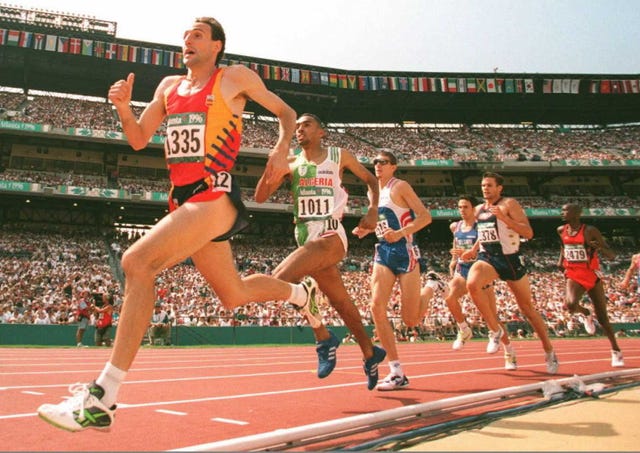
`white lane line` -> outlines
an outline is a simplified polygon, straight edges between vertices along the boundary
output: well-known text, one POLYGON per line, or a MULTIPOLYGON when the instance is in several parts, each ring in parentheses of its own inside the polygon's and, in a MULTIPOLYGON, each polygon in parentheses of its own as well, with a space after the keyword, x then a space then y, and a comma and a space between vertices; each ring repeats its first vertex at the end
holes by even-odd
POLYGON ((184 416, 189 414, 185 412, 183 412, 175 411, 163 409, 157 409, 156 412, 164 413, 166 414, 184 416))
POLYGON ((33 395, 37 395, 39 396, 44 395, 46 394, 42 392, 30 391, 22 391, 21 393, 26 394, 33 395))
POLYGON ((218 417, 210 419, 213 421, 224 423, 240 425, 245 425, 249 424, 248 422, 235 420, 223 418, 219 418, 218 417))

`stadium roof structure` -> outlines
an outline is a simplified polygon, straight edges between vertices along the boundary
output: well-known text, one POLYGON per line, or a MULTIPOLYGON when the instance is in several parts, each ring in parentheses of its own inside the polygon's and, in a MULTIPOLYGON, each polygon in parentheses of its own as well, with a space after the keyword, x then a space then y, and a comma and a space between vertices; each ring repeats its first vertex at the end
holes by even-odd
MULTIPOLYGON (((259 73, 269 88, 278 94, 298 112, 314 112, 329 123, 355 123, 519 124, 609 125, 640 122, 640 74, 440 73, 354 71, 227 54, 223 62, 244 64, 259 73)), ((134 100, 148 103, 161 79, 168 75, 185 73, 181 60, 181 48, 174 46, 121 39, 114 36, 117 25, 81 17, 83 26, 56 26, 27 19, 29 12, 8 11, 13 14, 0 14, 0 86, 92 96, 105 97, 111 84, 131 72, 136 73, 134 100)), ((258 115, 271 115, 250 102, 246 109, 258 115)), ((72 16, 66 14, 56 23, 71 23, 72 16)))

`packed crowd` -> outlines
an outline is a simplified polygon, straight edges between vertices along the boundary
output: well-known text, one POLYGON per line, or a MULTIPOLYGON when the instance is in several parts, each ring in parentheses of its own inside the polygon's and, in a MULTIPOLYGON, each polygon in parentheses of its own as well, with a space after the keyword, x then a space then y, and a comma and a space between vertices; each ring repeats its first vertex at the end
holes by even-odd
MULTIPOLYGON (((625 195, 606 196, 593 194, 579 196, 562 196, 558 195, 518 197, 524 208, 555 208, 569 202, 576 202, 585 208, 602 209, 609 208, 613 206, 617 208, 638 208, 639 204, 637 197, 625 195)), ((106 178, 101 176, 76 174, 69 172, 50 172, 7 169, 0 176, 0 180, 27 182, 53 186, 62 185, 68 185, 92 188, 104 188, 109 187, 106 178)), ((118 178, 118 187, 133 193, 141 194, 148 191, 167 192, 170 187, 166 179, 118 178)), ((426 206, 432 209, 456 209, 458 197, 453 196, 443 197, 421 197, 426 206)), ((269 201, 273 203, 292 204, 291 192, 284 188, 277 191, 271 196, 269 201)), ((349 209, 361 208, 368 205, 368 200, 365 196, 351 195, 348 202, 349 209)), ((254 187, 242 187, 243 201, 253 201, 254 187)))
MULTIPOLYGON (((639 159, 640 126, 602 129, 572 129, 520 127, 417 127, 380 126, 370 127, 341 127, 329 125, 327 144, 349 148, 359 157, 373 157, 379 149, 390 149, 402 161, 421 159, 452 159, 458 161, 490 161, 538 159, 548 161, 563 159, 601 159, 614 160, 639 159)), ((76 127, 116 131, 122 130, 112 107, 106 100, 91 100, 53 95, 29 95, 0 89, 0 110, 5 119, 22 122, 46 124, 59 128, 76 127)), ((269 148, 277 139, 277 123, 266 119, 253 117, 246 120, 242 146, 249 148, 269 148)), ((139 115, 144 105, 134 106, 134 111, 139 115)), ((157 131, 157 135, 163 135, 163 126, 157 131)))
MULTIPOLYGON (((130 233, 109 237, 75 229, 61 229, 48 231, 28 231, 24 225, 5 227, 0 238, 0 323, 74 324, 80 300, 91 300, 102 293, 113 294, 116 308, 115 325, 121 297, 121 283, 114 277, 117 260, 109 259, 114 250, 123 251, 140 236, 130 233)), ((157 277, 156 300, 169 315, 173 325, 194 326, 297 326, 305 323, 296 311, 276 303, 247 305, 232 311, 224 309, 201 276, 190 263, 185 262, 164 271, 157 277)), ((532 288, 535 303, 552 333, 558 336, 576 335, 581 329, 580 317, 563 310, 564 278, 556 269, 558 249, 537 249, 525 251, 530 263, 532 288)), ((442 292, 434 298, 422 325, 410 331, 402 324, 399 314, 399 291, 396 287, 388 310, 399 340, 449 338, 456 334, 456 325, 447 308, 442 292)), ((627 267, 632 251, 621 251, 616 260, 604 262, 604 280, 608 296, 611 322, 640 323, 640 297, 634 287, 625 291, 619 288, 621 270, 627 267)), ((373 324, 369 306, 370 296, 369 280, 372 250, 355 244, 341 266, 346 286, 367 325, 373 324)), ((281 243, 255 243, 244 238, 233 243, 238 269, 245 275, 270 272, 296 245, 283 239, 281 243)), ((500 319, 510 322, 513 335, 532 336, 510 292, 502 282, 497 282, 496 287, 500 319)), ((448 244, 432 244, 425 258, 432 269, 445 269, 449 259, 448 244)), ((463 309, 477 335, 484 335, 485 329, 481 315, 466 295, 462 301, 463 309)), ((328 325, 343 325, 342 319, 322 298, 320 304, 324 322, 328 325)), ((443 273, 439 273, 444 280, 449 277, 443 273)))

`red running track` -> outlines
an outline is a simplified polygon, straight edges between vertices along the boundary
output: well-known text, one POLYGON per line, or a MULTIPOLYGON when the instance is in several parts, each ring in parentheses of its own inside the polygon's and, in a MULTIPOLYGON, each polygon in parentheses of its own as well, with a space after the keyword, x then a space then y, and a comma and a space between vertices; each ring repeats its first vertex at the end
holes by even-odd
MULTIPOLYGON (((67 386, 77 382, 88 382, 97 377, 109 355, 109 349, 42 348, 0 348, 0 451, 155 451, 189 447, 211 442, 263 433, 463 395, 510 387, 539 383, 546 380, 614 371, 610 366, 610 347, 606 338, 553 340, 560 362, 559 374, 547 375, 540 341, 515 341, 518 363, 518 371, 504 371, 502 353, 487 355, 485 351, 486 341, 479 340, 468 343, 463 351, 451 351, 451 343, 399 344, 399 354, 410 382, 409 388, 391 392, 367 391, 359 347, 343 344, 338 350, 338 365, 330 377, 320 380, 315 376, 316 357, 314 346, 178 348, 141 348, 119 396, 119 407, 114 425, 108 433, 95 430, 71 433, 54 428, 37 417, 35 410, 41 403, 55 403, 67 395, 67 386)), ((627 369, 640 367, 640 338, 619 339, 627 369)), ((373 439, 385 433, 373 429, 364 439, 373 439)), ((381 379, 388 373, 386 361, 379 370, 381 379)))

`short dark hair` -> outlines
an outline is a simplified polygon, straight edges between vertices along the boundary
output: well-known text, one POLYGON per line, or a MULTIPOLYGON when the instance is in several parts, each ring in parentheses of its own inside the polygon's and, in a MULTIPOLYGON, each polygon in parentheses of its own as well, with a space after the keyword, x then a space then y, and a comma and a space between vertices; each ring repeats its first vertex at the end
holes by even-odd
POLYGON ((488 178, 492 178, 496 180, 497 185, 503 186, 504 180, 503 176, 497 173, 488 171, 489 172, 485 172, 482 176, 482 179, 488 178))
POLYGON ((397 160, 395 156, 392 152, 386 150, 385 150, 378 151, 377 155, 381 155, 389 159, 390 163, 393 165, 397 165, 397 160))
POLYGON ((478 203, 478 202, 477 198, 472 195, 468 194, 462 194, 457 198, 460 200, 464 200, 469 201, 471 205, 475 207, 478 203))
POLYGON ((326 127, 323 121, 316 115, 312 113, 302 113, 299 118, 305 117, 306 116, 311 118, 318 123, 318 124, 323 130, 326 127))
POLYGON ((222 47, 216 58, 216 66, 218 65, 224 55, 225 48, 226 42, 226 36, 224 30, 222 26, 216 19, 212 17, 197 17, 194 22, 204 23, 208 24, 211 30, 211 37, 213 41, 218 40, 222 42, 222 47))

